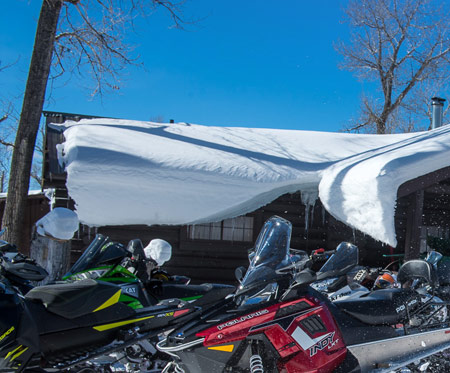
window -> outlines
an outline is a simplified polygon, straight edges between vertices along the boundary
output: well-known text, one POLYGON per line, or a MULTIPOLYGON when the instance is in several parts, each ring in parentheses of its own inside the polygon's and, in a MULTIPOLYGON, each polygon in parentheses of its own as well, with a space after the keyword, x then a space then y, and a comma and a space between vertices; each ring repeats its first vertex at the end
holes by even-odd
POLYGON ((242 216, 236 218, 228 219, 218 222, 213 223, 192 225, 188 226, 188 238, 191 239, 217 240, 249 242, 253 241, 253 217, 242 216))

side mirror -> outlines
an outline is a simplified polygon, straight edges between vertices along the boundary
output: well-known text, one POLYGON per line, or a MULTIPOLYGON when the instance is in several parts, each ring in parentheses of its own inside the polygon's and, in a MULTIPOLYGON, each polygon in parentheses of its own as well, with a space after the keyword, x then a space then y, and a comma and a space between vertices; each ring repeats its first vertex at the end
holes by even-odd
POLYGON ((244 266, 240 266, 235 269, 235 276, 237 280, 241 283, 244 277, 247 270, 244 266))
POLYGON ((316 281, 317 279, 316 273, 310 269, 308 268, 306 268, 298 273, 295 277, 295 281, 299 284, 308 284, 316 281))

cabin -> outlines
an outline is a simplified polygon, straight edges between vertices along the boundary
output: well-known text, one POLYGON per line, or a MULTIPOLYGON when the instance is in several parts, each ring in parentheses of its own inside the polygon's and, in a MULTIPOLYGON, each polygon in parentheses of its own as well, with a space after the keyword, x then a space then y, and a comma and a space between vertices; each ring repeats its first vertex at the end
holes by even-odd
MULTIPOLYGON (((319 199, 307 205, 302 202, 301 192, 287 193, 280 196, 266 205, 244 215, 216 222, 210 222, 193 225, 143 225, 99 226, 94 228, 83 225, 72 242, 72 261, 75 261, 96 234, 100 233, 125 244, 135 238, 140 238, 145 246, 153 237, 167 240, 174 247, 171 261, 166 265, 166 269, 170 272, 191 277, 194 283, 211 282, 234 283, 234 268, 248 263, 247 252, 252 246, 265 220, 274 215, 278 215, 291 221, 293 225, 291 247, 309 252, 317 248, 333 249, 342 241, 354 242, 361 250, 362 264, 377 266, 383 266, 403 258, 415 258, 428 249, 429 237, 435 237, 444 243, 449 240, 450 226, 450 161, 449 166, 424 174, 401 185, 398 190, 395 213, 395 228, 398 245, 394 248, 375 240, 368 235, 352 228, 337 220, 327 212, 319 199)), ((54 191, 52 203, 53 207, 66 207, 74 210, 75 205, 67 190, 66 183, 67 174, 58 161, 56 146, 64 141, 63 132, 47 124, 92 117, 67 113, 43 112, 46 118, 45 151, 43 170, 43 188, 52 188, 54 191)))

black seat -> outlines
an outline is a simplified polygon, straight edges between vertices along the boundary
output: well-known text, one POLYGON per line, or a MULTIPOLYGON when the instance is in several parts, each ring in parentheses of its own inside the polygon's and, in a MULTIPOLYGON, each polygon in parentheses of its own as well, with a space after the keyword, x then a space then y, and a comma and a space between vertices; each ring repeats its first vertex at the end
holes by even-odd
POLYGON ((420 297, 417 292, 407 289, 394 288, 392 289, 381 289, 366 293, 355 299, 336 301, 334 303, 338 308, 364 323, 371 325, 381 325, 386 324, 391 325, 399 323, 407 316, 406 309, 411 309, 419 305, 420 301, 420 297))
POLYGON ((416 260, 411 260, 404 263, 400 268, 398 272, 397 278, 400 283, 404 285, 410 281, 417 279, 421 281, 424 281, 429 284, 434 288, 438 286, 438 278, 437 273, 433 266, 429 263, 423 260, 418 259, 416 260))
POLYGON ((30 300, 42 302, 48 311, 68 319, 73 319, 93 312, 103 305, 120 291, 120 287, 116 285, 104 282, 98 282, 92 279, 88 279, 71 283, 67 283, 48 285, 36 287, 29 291, 25 297, 30 300))
POLYGON ((213 284, 208 283, 197 285, 192 285, 163 283, 161 287, 162 293, 162 298, 166 299, 169 298, 176 298, 188 301, 195 301, 195 305, 198 306, 207 305, 211 303, 215 303, 235 291, 235 287, 231 285, 213 284))

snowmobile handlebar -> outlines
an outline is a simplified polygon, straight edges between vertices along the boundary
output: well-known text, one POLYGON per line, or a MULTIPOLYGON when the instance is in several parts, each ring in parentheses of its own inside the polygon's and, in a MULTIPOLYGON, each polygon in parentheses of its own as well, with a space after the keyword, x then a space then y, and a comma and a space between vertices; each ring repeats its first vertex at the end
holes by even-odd
POLYGON ((314 262, 327 260, 332 255, 337 252, 336 251, 336 250, 325 251, 322 247, 321 249, 314 250, 311 254, 310 257, 313 261, 314 262))

